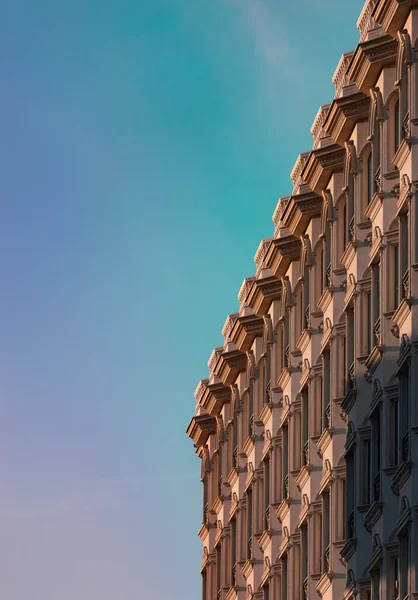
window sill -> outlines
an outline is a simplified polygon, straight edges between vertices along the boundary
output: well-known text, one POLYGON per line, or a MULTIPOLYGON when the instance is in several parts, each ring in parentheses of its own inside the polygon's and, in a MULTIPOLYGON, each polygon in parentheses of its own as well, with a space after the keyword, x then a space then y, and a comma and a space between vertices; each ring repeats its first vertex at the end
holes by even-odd
POLYGON ((356 538, 351 538, 347 540, 340 552, 340 555, 344 562, 344 564, 348 564, 347 563, 354 554, 356 550, 357 540, 356 538))
POLYGON ((400 464, 392 478, 391 488, 393 492, 397 495, 399 495, 401 489, 406 482, 410 477, 412 466, 412 462, 406 461, 400 464))
POLYGON ((367 531, 371 533, 374 526, 377 522, 382 514, 383 507, 383 503, 381 501, 377 501, 372 504, 367 512, 364 516, 364 525, 367 531))

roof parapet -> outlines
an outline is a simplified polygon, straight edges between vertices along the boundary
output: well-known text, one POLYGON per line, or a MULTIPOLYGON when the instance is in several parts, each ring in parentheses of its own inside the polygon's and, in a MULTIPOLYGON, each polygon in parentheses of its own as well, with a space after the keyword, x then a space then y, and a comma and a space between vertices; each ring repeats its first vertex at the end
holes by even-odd
POLYGON ((222 334, 225 340, 226 342, 236 320, 239 317, 239 313, 234 313, 229 315, 228 316, 222 330, 222 334))
POLYGON ((245 304, 246 299, 248 295, 252 283, 255 279, 255 276, 250 276, 252 277, 245 278, 239 291, 238 295, 238 299, 242 308, 245 304))
POLYGON ((275 229, 274 230, 274 236, 275 238, 279 237, 279 233, 282 226, 282 217, 288 202, 289 202, 290 196, 286 196, 281 198, 280 198, 277 205, 272 217, 272 221, 273 221, 275 229))
POLYGON ((373 13, 375 8, 379 0, 366 0, 365 4, 359 17, 357 23, 357 28, 360 33, 360 42, 368 41, 370 32, 376 29, 380 29, 382 27, 374 20, 373 13))
POLYGON ((324 131, 323 126, 330 107, 331 103, 325 104, 327 105, 322 105, 319 109, 312 126, 310 131, 313 138, 313 149, 318 148, 321 144, 321 140, 326 137, 329 137, 327 133, 324 131))
POLYGON ((333 83, 335 87, 335 98, 339 98, 346 95, 344 87, 345 88, 352 86, 349 93, 354 93, 358 92, 358 91, 354 84, 348 79, 347 71, 355 51, 351 51, 349 52, 343 53, 332 78, 333 83))
POLYGON ((301 176, 304 167, 307 161, 310 152, 304 152, 299 155, 291 172, 290 177, 293 183, 293 189, 292 194, 297 194, 301 186, 304 183, 301 176))

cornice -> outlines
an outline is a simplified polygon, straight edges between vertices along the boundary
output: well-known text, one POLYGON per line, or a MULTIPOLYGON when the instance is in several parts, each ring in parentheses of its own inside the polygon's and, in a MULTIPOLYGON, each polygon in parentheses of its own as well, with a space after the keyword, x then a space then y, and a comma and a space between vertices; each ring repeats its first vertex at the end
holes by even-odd
POLYGON ((255 337, 262 335, 264 330, 264 322, 262 318, 255 314, 245 315, 238 318, 235 322, 232 330, 230 334, 230 341, 234 343, 238 350, 245 353, 251 346, 255 337))
POLYGON ((413 8, 418 6, 418 0, 378 0, 375 8, 373 14, 375 21, 381 24, 386 33, 393 37, 396 37, 398 30, 402 29, 403 26, 409 13, 413 8))
POLYGON ((347 96, 338 98, 334 100, 329 111, 324 125, 324 129, 334 140, 339 146, 344 146, 345 142, 349 139, 356 122, 367 119, 369 114, 369 108, 370 98, 361 92, 347 96))
POLYGON ((224 385, 230 385, 235 382, 239 372, 244 371, 246 367, 246 354, 236 349, 231 350, 227 350, 221 354, 214 370, 215 375, 221 380, 224 385))
POLYGON ((388 35, 362 42, 358 45, 348 68, 347 75, 356 85, 359 91, 368 94, 370 89, 375 85, 380 72, 383 67, 393 65, 396 63, 397 46, 399 42, 388 35))
POLYGON ((222 408, 225 403, 230 401, 231 397, 231 388, 228 386, 226 386, 222 383, 213 383, 208 385, 201 401, 201 407, 205 409, 212 416, 217 416, 220 412, 222 408))
POLYGON ((269 248, 265 258, 265 264, 271 271, 276 278, 280 278, 285 274, 288 267, 292 261, 297 259, 300 257, 301 245, 301 239, 292 235, 273 240, 269 248))
MULTIPOLYGON (((323 200, 322 196, 310 191, 309 192, 291 196, 282 217, 283 226, 288 228, 291 235, 297 237, 304 233, 309 222, 312 218, 321 214, 322 204, 323 200)), ((329 152, 329 148, 324 148, 312 152, 304 168, 303 174, 305 174, 306 169, 310 162, 312 154, 329 152)))
POLYGON ((188 436, 192 439, 196 447, 201 447, 205 445, 209 436, 216 432, 216 419, 209 415, 199 415, 192 418, 186 432, 188 436))
POLYGON ((266 314, 272 302, 280 298, 282 289, 282 281, 273 275, 268 275, 265 277, 255 280, 251 288, 247 298, 247 305, 260 317, 266 314))
POLYGON ((303 170, 302 176, 312 191, 320 196, 320 202, 317 203, 322 209, 322 191, 326 186, 333 172, 343 169, 345 156, 345 149, 336 144, 331 145, 323 148, 319 148, 311 152, 303 170))

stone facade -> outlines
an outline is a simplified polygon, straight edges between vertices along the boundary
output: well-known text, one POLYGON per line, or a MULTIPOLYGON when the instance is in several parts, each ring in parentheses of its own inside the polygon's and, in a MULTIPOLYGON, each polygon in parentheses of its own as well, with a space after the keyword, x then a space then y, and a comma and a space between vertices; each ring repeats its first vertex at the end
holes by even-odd
POLYGON ((418 143, 418 0, 368 0, 359 18, 360 42, 355 51, 343 54, 333 78, 336 89, 335 99, 320 109, 312 127, 313 151, 301 153, 292 172, 293 193, 281 199, 273 215, 274 235, 262 241, 257 251, 255 275, 245 279, 239 293, 240 311, 227 317, 223 330, 224 345, 214 350, 209 361, 209 377, 199 383, 196 393, 196 412, 187 430, 201 459, 203 491, 203 522, 199 534, 203 543, 202 588, 203 600, 303 600, 310 599, 411 600, 418 597, 418 408, 417 397, 418 349, 418 143))

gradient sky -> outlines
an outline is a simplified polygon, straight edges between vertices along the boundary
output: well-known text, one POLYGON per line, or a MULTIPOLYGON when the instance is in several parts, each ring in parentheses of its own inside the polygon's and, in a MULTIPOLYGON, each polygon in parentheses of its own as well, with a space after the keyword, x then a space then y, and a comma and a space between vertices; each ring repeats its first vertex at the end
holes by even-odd
POLYGON ((185 431, 195 407, 193 393, 199 379, 207 376, 206 364, 212 349, 221 342, 221 329, 227 315, 237 309, 237 293, 244 277, 254 274, 253 257, 261 238, 272 235, 271 217, 278 198, 291 192, 289 173, 299 152, 311 149, 310 127, 318 108, 333 97, 331 77, 342 52, 353 49, 359 40, 355 24, 364 0, 147 0, 2 0, 0 7, 0 190, 1 204, 0 227, 0 478, 0 596, 6 600, 195 600, 199 599, 201 547, 197 534, 201 517, 199 465, 185 431))

